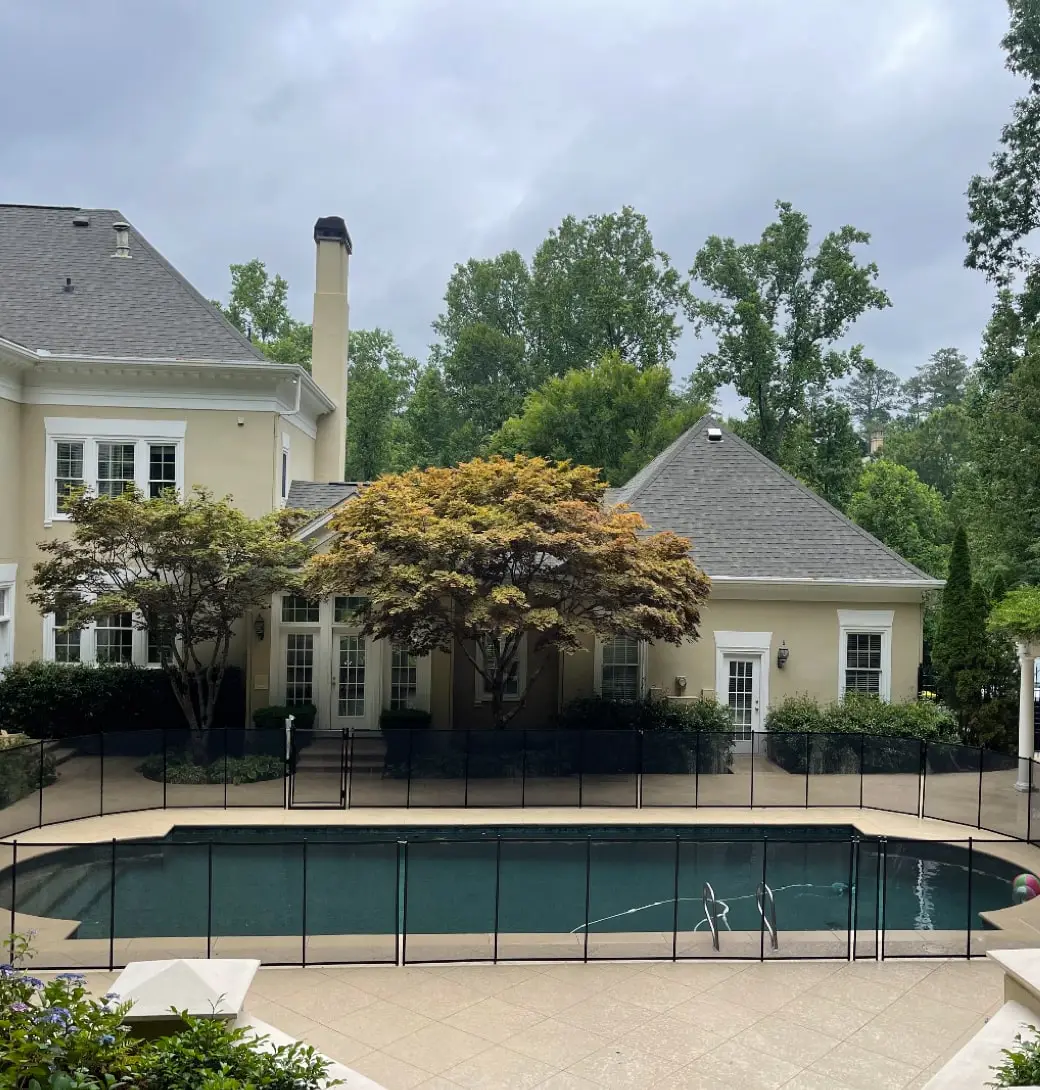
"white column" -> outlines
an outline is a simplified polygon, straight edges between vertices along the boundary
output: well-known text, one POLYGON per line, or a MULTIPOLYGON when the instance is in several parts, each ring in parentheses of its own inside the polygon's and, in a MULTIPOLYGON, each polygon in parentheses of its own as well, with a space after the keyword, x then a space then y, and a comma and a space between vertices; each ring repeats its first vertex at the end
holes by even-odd
POLYGON ((1019 707, 1018 776, 1015 788, 1020 791, 1028 791, 1030 784, 1030 765, 1032 761, 1034 749, 1034 669, 1035 657, 1033 645, 1024 641, 1018 641, 1018 653, 1020 665, 1020 698, 1019 707))

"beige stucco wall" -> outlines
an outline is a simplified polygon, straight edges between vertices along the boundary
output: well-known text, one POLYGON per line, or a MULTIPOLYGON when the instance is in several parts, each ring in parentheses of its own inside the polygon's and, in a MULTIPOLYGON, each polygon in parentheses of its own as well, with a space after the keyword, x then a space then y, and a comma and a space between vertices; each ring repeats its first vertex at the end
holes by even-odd
POLYGON ((309 436, 286 418, 282 417, 279 424, 276 420, 278 434, 277 438, 279 458, 281 447, 281 432, 286 433, 290 439, 289 462, 290 480, 312 481, 316 479, 314 474, 315 460, 315 440, 309 436))
MULTIPOLYGON (((36 543, 66 536, 70 532, 67 522, 45 527, 46 417, 91 419, 174 420, 186 422, 184 446, 185 486, 208 486, 218 497, 230 493, 237 507, 253 518, 271 511, 277 504, 282 430, 291 434, 290 458, 302 479, 313 466, 314 440, 273 411, 238 412, 229 410, 117 408, 111 407, 15 405, 13 414, 8 407, 11 403, 0 401, 0 475, 0 488, 6 487, 8 459, 2 455, 11 442, 10 435, 18 436, 23 481, 17 518, 0 520, 0 535, 13 530, 15 559, 19 564, 16 621, 15 658, 22 661, 41 657, 44 628, 39 613, 27 600, 32 565, 40 556, 36 543)), ((232 649, 232 662, 244 666, 245 646, 240 638, 232 649)), ((0 536, 0 558, 3 559, 4 536, 0 536)))
MULTIPOLYGON (((549 652, 541 659, 534 655, 528 657, 527 672, 529 678, 541 666, 540 672, 528 692, 524 707, 509 722, 510 728, 536 728, 550 726, 557 710, 559 699, 559 657, 556 652, 549 652)), ((494 726, 489 703, 477 702, 475 668, 464 655, 456 653, 454 659, 452 725, 457 728, 482 729, 494 726)))
POLYGON ((22 457, 21 450, 21 405, 0 397, 0 497, 3 513, 0 519, 0 563, 17 563, 21 554, 20 521, 16 516, 21 506, 22 457))

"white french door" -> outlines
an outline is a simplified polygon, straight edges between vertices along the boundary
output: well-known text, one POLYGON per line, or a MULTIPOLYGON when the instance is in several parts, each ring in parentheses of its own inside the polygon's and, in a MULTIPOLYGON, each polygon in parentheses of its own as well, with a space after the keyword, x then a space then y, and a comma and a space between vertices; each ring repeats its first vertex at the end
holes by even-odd
POLYGON ((724 655, 724 661, 727 686, 726 694, 727 704, 734 724, 736 752, 751 752, 753 732, 761 730, 761 687, 760 682, 761 656, 743 655, 724 655))
POLYGON ((332 691, 331 708, 333 725, 337 728, 374 728, 378 726, 381 687, 379 683, 379 646, 357 632, 335 631, 332 642, 332 691))

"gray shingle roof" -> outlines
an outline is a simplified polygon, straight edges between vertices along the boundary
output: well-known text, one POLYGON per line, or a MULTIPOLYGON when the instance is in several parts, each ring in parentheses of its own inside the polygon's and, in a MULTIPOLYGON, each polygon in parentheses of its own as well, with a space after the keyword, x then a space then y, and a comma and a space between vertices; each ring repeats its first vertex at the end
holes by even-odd
POLYGON ((116 235, 112 225, 126 218, 116 210, 0 205, 0 335, 27 348, 72 355, 246 361, 263 360, 264 356, 203 297, 131 226, 129 259, 114 258, 116 235), (74 215, 88 218, 89 227, 73 226, 74 215), (70 277, 73 291, 62 290, 70 277))
POLYGON ((288 494, 287 506, 295 510, 320 512, 324 511, 357 494, 361 486, 356 482, 316 482, 292 480, 288 494))
POLYGON ((843 582, 886 581, 931 583, 933 579, 902 558, 728 430, 722 429, 722 442, 708 441, 707 428, 720 426, 707 416, 687 431, 624 486, 607 492, 607 502, 629 504, 657 531, 670 530, 690 539, 697 562, 710 577, 800 579, 843 582))

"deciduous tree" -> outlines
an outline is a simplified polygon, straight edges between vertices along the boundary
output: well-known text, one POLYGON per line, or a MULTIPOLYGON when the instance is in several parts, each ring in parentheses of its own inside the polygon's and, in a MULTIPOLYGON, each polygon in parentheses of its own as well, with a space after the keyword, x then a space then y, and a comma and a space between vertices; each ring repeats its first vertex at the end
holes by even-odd
POLYGON ((878 367, 873 360, 863 359, 858 364, 852 377, 841 393, 842 400, 848 405, 850 413, 859 425, 864 437, 868 440, 891 419, 899 404, 902 391, 899 378, 894 372, 878 367))
POLYGON ((213 303, 237 329, 251 337, 268 357, 280 363, 295 363, 310 369, 311 343, 311 327, 294 319, 289 312, 287 302, 288 284, 280 275, 270 276, 264 263, 257 257, 243 264, 231 264, 230 271, 232 284, 228 303, 224 305, 217 301, 213 303))
POLYGON ((392 640, 419 655, 454 646, 485 681, 495 724, 501 727, 520 709, 549 652, 575 653, 589 635, 623 635, 678 644, 697 638, 701 607, 708 594, 709 582, 691 561, 689 542, 670 533, 647 535, 646 524, 636 512, 600 506, 603 486, 595 469, 554 464, 538 458, 474 460, 451 469, 431 469, 382 478, 340 509, 330 525, 337 535, 329 552, 310 561, 308 584, 311 594, 360 594, 367 600, 357 617, 365 635, 392 640), (519 647, 525 632, 531 645, 533 668, 518 702, 505 703, 505 686, 515 674, 519 647))
POLYGON ((569 371, 564 376, 552 379, 528 396, 521 414, 507 420, 491 443, 498 454, 525 454, 599 467, 609 485, 621 485, 708 410, 706 405, 686 400, 672 390, 670 370, 662 365, 641 371, 614 352, 606 354, 593 368, 569 371))
POLYGON ((781 465, 841 511, 846 510, 860 475, 862 464, 861 445, 854 431, 847 406, 830 396, 812 398, 804 415, 787 432, 781 454, 781 465))
POLYGON ((969 457, 969 419, 964 407, 955 404, 930 413, 915 424, 911 418, 896 421, 887 427, 884 438, 883 458, 913 470, 924 483, 934 488, 948 500, 953 496, 961 469, 969 457))
POLYGON ((44 613, 63 613, 67 628, 75 630, 111 613, 132 613, 134 627, 148 630, 163 648, 162 663, 189 728, 195 733, 211 726, 235 628, 246 613, 270 604, 272 594, 292 585, 310 550, 292 536, 306 516, 284 510, 253 520, 234 507, 229 497, 218 501, 206 490, 196 489, 182 501, 170 490, 158 498, 144 499, 132 489, 117 497, 77 495, 68 508, 72 523, 70 538, 41 542, 38 547, 47 557, 35 565, 30 599, 44 613))
POLYGON ((832 382, 848 373, 855 359, 851 350, 837 347, 858 317, 868 310, 890 306, 888 295, 875 284, 878 273, 875 263, 859 264, 852 247, 867 244, 871 236, 848 225, 830 233, 811 252, 809 219, 787 202, 779 201, 777 220, 765 229, 758 243, 738 244, 733 239, 711 236, 696 256, 689 275, 707 289, 710 297, 692 299, 689 312, 696 331, 710 330, 716 337, 716 349, 702 357, 698 370, 705 386, 711 390, 731 382, 739 395, 748 400, 748 418, 757 448, 779 463, 787 431, 805 414, 809 392, 827 390, 832 382))

